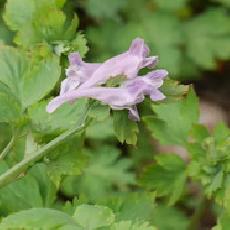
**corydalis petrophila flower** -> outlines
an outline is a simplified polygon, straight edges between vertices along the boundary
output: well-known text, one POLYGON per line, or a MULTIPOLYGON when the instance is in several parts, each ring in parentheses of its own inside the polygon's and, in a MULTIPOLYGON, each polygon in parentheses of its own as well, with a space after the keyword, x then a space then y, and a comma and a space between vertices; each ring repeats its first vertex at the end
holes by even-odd
POLYGON ((157 56, 149 56, 149 50, 143 39, 137 38, 132 43, 129 49, 124 53, 116 56, 100 64, 85 63, 77 52, 69 55, 70 66, 66 71, 67 78, 61 83, 60 95, 52 100, 47 107, 47 112, 52 112, 65 102, 70 102, 82 97, 86 97, 95 99, 105 104, 109 105, 112 109, 119 110, 128 109, 130 118, 137 121, 140 119, 137 110, 136 105, 144 100, 144 96, 147 95, 154 101, 158 101, 162 100, 166 97, 160 92, 159 88, 163 83, 163 79, 169 73, 165 70, 159 70, 151 71, 146 75, 142 76, 138 76, 138 71, 144 67, 153 68, 156 64, 158 60, 157 56), (118 87, 107 87, 103 85, 112 78, 120 75, 125 76, 126 80, 118 87))

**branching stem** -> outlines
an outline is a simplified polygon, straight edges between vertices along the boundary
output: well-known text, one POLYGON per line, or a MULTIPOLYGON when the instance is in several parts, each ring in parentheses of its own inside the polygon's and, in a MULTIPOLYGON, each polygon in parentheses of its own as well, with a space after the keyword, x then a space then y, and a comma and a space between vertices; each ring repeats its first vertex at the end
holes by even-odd
POLYGON ((37 161, 44 157, 48 152, 48 151, 56 146, 64 140, 71 136, 73 134, 79 132, 84 128, 86 119, 87 117, 87 113, 89 110, 89 106, 86 106, 85 110, 82 115, 82 116, 74 127, 68 130, 57 137, 51 141, 47 144, 38 149, 37 151, 33 153, 28 157, 24 159, 5 172, 4 174, 0 175, 0 188, 12 182, 18 178, 20 174, 24 172, 37 161))
POLYGON ((3 150, 1 154, 0 155, 0 161, 4 159, 10 151, 13 146, 14 142, 14 136, 13 136, 10 141, 7 145, 3 150))

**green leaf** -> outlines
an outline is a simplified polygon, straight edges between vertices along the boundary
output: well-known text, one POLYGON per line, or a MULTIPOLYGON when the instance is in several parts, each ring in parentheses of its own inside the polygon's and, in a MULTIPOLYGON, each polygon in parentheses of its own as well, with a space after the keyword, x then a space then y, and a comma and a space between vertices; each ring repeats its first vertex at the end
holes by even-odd
POLYGON ((88 229, 91 230, 96 229, 100 227, 103 227, 111 225, 114 221, 115 220, 115 216, 112 211, 112 210, 107 207, 95 205, 96 206, 90 205, 81 205, 77 207, 74 214, 74 218, 78 224, 79 223, 84 229, 88 229))
POLYGON ((111 226, 111 230, 156 230, 158 229, 152 226, 150 226, 148 222, 140 223, 134 223, 130 221, 121 221, 116 223, 111 226))
POLYGON ((203 130, 200 133, 200 128, 195 130, 195 137, 192 142, 187 145, 187 149, 191 155, 191 160, 187 170, 188 174, 194 179, 200 181, 203 187, 205 193, 208 198, 214 198, 219 205, 226 207, 230 207, 229 204, 230 198, 229 200, 230 179, 229 175, 230 167, 229 153, 230 149, 230 133, 228 128, 223 124, 219 124, 213 131, 213 135, 208 135, 207 130, 203 130))
POLYGON ((78 100, 72 104, 66 103, 64 104, 52 113, 50 113, 46 112, 46 107, 48 103, 47 101, 42 101, 38 103, 35 104, 28 109, 28 113, 30 118, 31 119, 33 128, 38 132, 45 133, 52 133, 61 132, 75 125, 78 119, 81 115, 87 103, 87 99, 80 99, 78 100))
POLYGON ((60 182, 63 176, 72 175, 80 175, 84 169, 84 168, 86 164, 86 160, 87 158, 83 155, 81 151, 82 145, 82 140, 80 136, 76 136, 62 144, 61 144, 54 149, 52 151, 52 155, 50 155, 50 157, 46 159, 47 171, 47 172, 51 179, 58 188, 60 184, 60 182))
POLYGON ((24 107, 27 107, 35 102, 36 102, 42 98, 52 89, 59 78, 60 74, 60 71, 59 60, 57 56, 53 56, 43 61, 31 63, 27 63, 33 65, 32 69, 29 69, 29 72, 22 77, 23 86, 22 87, 22 100, 24 107))
POLYGON ((228 45, 230 41, 229 34, 230 30, 229 26, 228 26, 230 22, 229 18, 224 10, 220 8, 212 9, 207 11, 185 24, 185 31, 187 42, 186 40, 187 53, 190 58, 198 65, 203 68, 212 70, 216 68, 216 59, 221 59, 225 60, 229 59, 230 55, 230 49, 228 45), (196 55, 199 53, 201 55, 196 55))
POLYGON ((76 194, 76 190, 81 194, 85 194, 91 200, 99 200, 104 198, 108 193, 113 191, 114 185, 118 189, 125 188, 129 184, 135 184, 134 175, 128 171, 131 165, 131 160, 127 159, 118 159, 120 154, 118 150, 109 146, 105 146, 88 153, 89 160, 87 165, 84 169, 82 175, 72 181, 67 180, 63 182, 63 188, 66 193, 70 193, 76 194), (72 187, 70 191, 67 191, 69 181, 72 187))
POLYGON ((10 31, 0 17, 0 43, 1 41, 5 44, 10 44, 12 43, 13 33, 10 31))
POLYGON ((213 131, 213 135, 217 143, 217 144, 221 144, 223 142, 229 137, 230 137, 230 130, 227 126, 227 125, 223 123, 219 123, 219 125, 218 123, 213 131))
POLYGON ((15 212, 21 210, 30 208, 35 207, 42 207, 43 205, 43 201, 39 190, 39 186, 37 182, 34 178, 34 177, 30 175, 26 175, 21 179, 12 183, 12 184, 8 185, 4 187, 0 190, 0 202, 1 206, 0 207, 3 212, 8 213, 15 212))
POLYGON ((8 86, 12 93, 18 100, 22 105, 23 109, 44 97, 54 86, 58 79, 59 79, 60 73, 59 59, 55 56, 48 57, 43 60, 38 60, 36 56, 29 57, 23 52, 16 49, 5 46, 1 46, 0 49, 0 67, 2 73, 0 77, 0 82, 8 86))
POLYGON ((16 97, 12 94, 9 88, 0 82, 0 105, 1 103, 0 112, 0 122, 10 122, 15 120, 15 118, 19 118, 22 114, 21 104, 20 103, 16 97))
POLYGON ((50 207, 54 202, 56 198, 56 189, 54 183, 49 179, 47 167, 45 164, 39 163, 40 164, 36 164, 29 170, 29 174, 31 174, 37 181, 39 185, 39 189, 41 194, 43 198, 45 208, 46 207, 50 207))
POLYGON ((35 5, 33 0, 23 0, 19 1, 15 0, 7 0, 6 9, 6 11, 4 15, 4 19, 9 27, 13 30, 17 30, 21 28, 23 26, 29 21, 31 21, 31 20, 36 9, 35 10, 35 5), (26 5, 26 9, 25 7, 26 5))
POLYGON ((132 121, 128 118, 128 114, 127 111, 113 111, 113 126, 115 134, 118 140, 122 143, 126 141, 127 144, 131 144, 135 145, 137 141, 138 126, 136 122, 132 121))
POLYGON ((119 10, 121 10, 127 4, 127 0, 117 0, 115 1, 111 0, 87 0, 85 4, 85 7, 88 14, 93 17, 98 18, 106 18, 117 19, 119 10))
POLYGON ((117 220, 122 221, 126 221, 130 220, 140 222, 149 221, 149 223, 152 219, 153 213, 155 206, 154 198, 155 200, 155 198, 153 194, 149 194, 145 192, 128 192, 122 195, 123 196, 118 197, 117 201, 120 206, 118 212, 117 216, 117 220))
POLYGON ((180 211, 177 209, 173 207, 171 207, 160 205, 155 208, 153 215, 153 224, 158 228, 156 229, 169 230, 187 230, 189 222, 185 215, 180 211))
POLYGON ((111 117, 108 117, 108 118, 102 121, 92 121, 86 129, 86 137, 96 139, 112 138, 116 137, 114 136, 113 123, 113 122, 111 117))
POLYGON ((156 157, 157 164, 154 164, 146 169, 140 181, 142 185, 149 189, 156 191, 158 196, 169 196, 169 204, 172 205, 178 200, 183 192, 185 183, 186 182, 185 165, 184 161, 177 155, 173 154, 161 154, 156 157))
POLYGON ((176 99, 180 98, 186 94, 189 90, 189 86, 187 85, 183 85, 179 84, 179 82, 168 78, 164 80, 164 84, 160 87, 160 89, 169 101, 171 99, 176 99))
MULTIPOLYGON (((73 40, 75 36, 77 25, 78 27, 78 21, 76 15, 71 22, 71 18, 66 17, 64 13, 61 9, 65 2, 64 0, 53 0, 47 1, 43 0, 39 1, 33 0, 24 0, 20 1, 10 0, 7 2, 4 17, 6 24, 13 30, 17 31, 14 41, 16 44, 25 47, 29 47, 33 46, 38 43, 46 42, 52 44, 58 41, 65 40, 73 40), (26 4, 27 8, 24 8, 26 4)), ((81 41, 80 47, 81 52, 85 52, 86 47, 84 47, 83 38, 78 36, 76 37, 77 41, 72 42, 78 46, 81 41)))
POLYGON ((173 1, 167 0, 154 0, 157 4, 159 8, 170 10, 175 10, 185 7, 186 5, 187 0, 177 0, 173 1))
POLYGON ((0 225, 0 229, 61 229, 69 229, 71 228, 66 228, 71 226, 73 230, 84 230, 79 226, 77 224, 72 217, 62 212, 55 210, 47 208, 33 208, 28 210, 18 212, 7 217, 3 219, 0 225))
POLYGON ((206 127, 200 124, 194 124, 191 130, 191 136, 196 140, 200 142, 204 141, 206 137, 207 138, 209 135, 209 133, 206 127))
POLYGON ((147 116, 143 118, 144 121, 148 128, 152 133, 154 137, 155 137, 163 144, 176 144, 185 145, 187 141, 189 132, 192 127, 194 123, 198 122, 199 112, 198 104, 198 100, 193 90, 190 90, 189 94, 182 100, 177 101, 173 102, 164 103, 157 105, 153 105, 153 111, 156 113, 157 117, 151 116, 147 116))

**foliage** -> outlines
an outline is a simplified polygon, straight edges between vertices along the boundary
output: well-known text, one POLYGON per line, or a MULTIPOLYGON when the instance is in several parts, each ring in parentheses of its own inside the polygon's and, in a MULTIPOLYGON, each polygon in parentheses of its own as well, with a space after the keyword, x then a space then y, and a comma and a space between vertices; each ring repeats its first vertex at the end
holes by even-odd
MULTIPOLYGON (((209 212, 218 220, 212 226, 214 230, 229 229, 230 216, 230 131, 226 124, 220 123, 212 130, 199 123, 199 100, 192 86, 180 84, 176 79, 190 80, 199 78, 201 71, 217 71, 229 58, 230 23, 228 15, 229 0, 198 1, 178 0, 81 0, 77 1, 57 0, 0 0, 0 178, 0 229, 68 229, 81 230, 92 229, 107 230, 169 230, 201 229, 201 219, 209 212), (151 55, 159 55, 161 67, 168 70, 170 74, 160 89, 166 97, 163 101, 153 102, 146 98, 143 103, 137 104, 141 122, 135 122, 129 119, 127 111, 113 110, 107 106, 85 98, 70 103, 66 103, 51 114, 46 112, 46 107, 49 101, 58 94, 60 82, 65 78, 65 70, 68 65, 68 53, 77 52, 84 58, 90 46, 87 58, 99 62, 127 49, 130 42, 134 37, 143 37, 151 49, 151 55), (173 146, 174 150, 167 152, 161 152, 159 146, 173 146)), ((106 82, 108 86, 113 86, 123 79, 115 78, 106 82)), ((146 74, 144 68, 139 75, 146 74)))
MULTIPOLYGON (((160 66, 169 70, 172 77, 178 79, 190 79, 199 77, 199 70, 213 70, 217 68, 217 60, 229 60, 229 19, 226 7, 220 4, 215 7, 211 7, 206 3, 206 9, 198 14, 194 13, 193 5, 197 5, 196 1, 178 0, 174 1, 164 0, 149 0, 137 1, 125 1, 121 9, 111 4, 99 4, 94 8, 94 13, 90 15, 96 19, 106 18, 106 15, 102 13, 106 8, 108 12, 113 10, 115 16, 109 20, 100 20, 98 27, 93 26, 87 29, 87 35, 90 41, 93 45, 93 51, 90 52, 92 59, 97 58, 104 59, 111 55, 126 49, 132 38, 137 36, 145 38, 156 55, 160 56, 160 66), (112 42, 110 36, 112 32, 113 38, 116 42, 112 42), (118 16, 120 20, 116 20, 118 16)), ((221 1, 224 5, 229 6, 229 1, 221 1)), ((86 10, 90 5, 90 1, 86 1, 86 10)))

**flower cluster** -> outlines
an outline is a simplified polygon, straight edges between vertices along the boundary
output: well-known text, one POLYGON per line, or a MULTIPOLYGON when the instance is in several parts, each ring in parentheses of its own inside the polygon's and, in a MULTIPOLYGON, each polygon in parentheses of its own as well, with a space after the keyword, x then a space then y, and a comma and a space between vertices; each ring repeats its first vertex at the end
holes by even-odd
POLYGON ((60 95, 56 97, 48 104, 47 109, 48 112, 52 112, 65 102, 71 102, 82 97, 92 98, 110 106, 113 110, 119 110, 128 109, 130 119, 137 121, 139 120, 139 116, 136 105, 144 100, 144 96, 148 95, 154 101, 164 100, 165 96, 160 92, 159 88, 163 83, 163 79, 167 76, 168 72, 165 70, 159 70, 151 71, 147 74, 143 76, 138 76, 139 70, 145 67, 152 68, 156 65, 158 58, 157 56, 149 56, 149 47, 145 44, 143 39, 138 38, 133 40, 131 45, 127 51, 108 60, 101 64, 85 63, 80 57, 79 53, 73 53, 69 55, 70 66, 66 71, 67 78, 61 83, 60 95), (118 76, 124 76, 125 80, 117 87, 109 87, 105 85, 107 81, 118 76))

